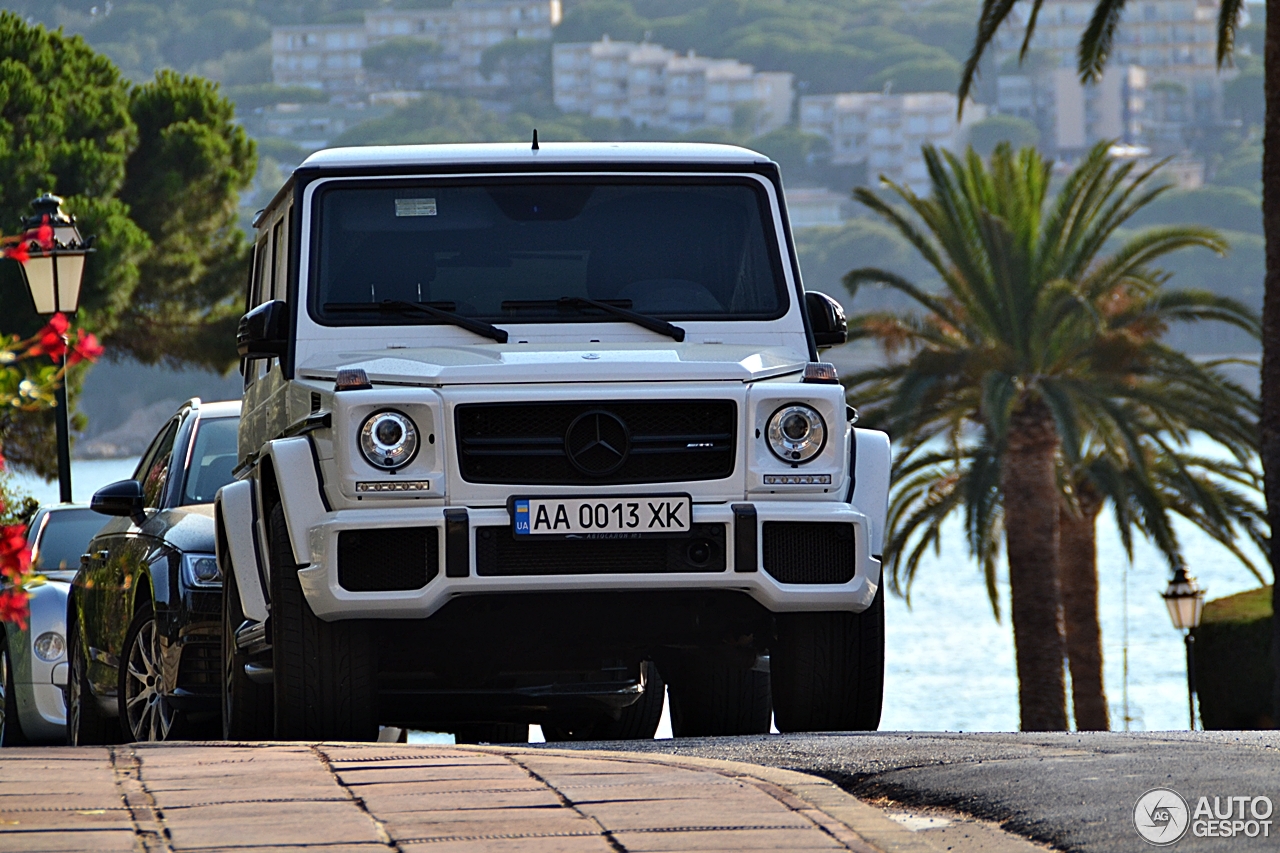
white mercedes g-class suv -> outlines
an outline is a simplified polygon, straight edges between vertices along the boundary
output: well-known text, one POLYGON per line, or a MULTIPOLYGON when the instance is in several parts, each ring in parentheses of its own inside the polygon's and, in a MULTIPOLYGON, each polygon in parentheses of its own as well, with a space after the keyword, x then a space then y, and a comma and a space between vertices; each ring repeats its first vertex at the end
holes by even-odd
POLYGON ((383 725, 457 732, 458 740, 523 740, 528 724, 540 723, 549 739, 652 737, 666 684, 675 735, 767 733, 772 715, 781 731, 875 729, 881 712, 884 642, 881 561, 889 483, 889 441, 883 433, 856 429, 834 367, 819 360, 818 348, 844 342, 846 320, 835 299, 802 289, 777 164, 741 147, 695 144, 535 144, 436 145, 334 149, 309 156, 256 219, 256 249, 238 341, 245 383, 237 478, 217 498, 218 559, 226 581, 223 626, 224 722, 228 738, 366 739, 383 725))

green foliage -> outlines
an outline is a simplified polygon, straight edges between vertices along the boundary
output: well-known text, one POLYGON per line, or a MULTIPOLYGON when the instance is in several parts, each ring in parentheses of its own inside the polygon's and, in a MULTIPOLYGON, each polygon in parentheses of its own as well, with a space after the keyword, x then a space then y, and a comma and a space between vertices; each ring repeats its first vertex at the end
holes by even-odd
MULTIPOLYGON (((30 212, 29 201, 44 190, 62 195, 84 234, 96 237, 96 251, 87 264, 79 321, 102 338, 114 355, 127 355, 145 361, 187 362, 224 370, 234 363, 234 316, 247 258, 244 237, 235 224, 238 195, 250 182, 257 162, 253 144, 234 120, 234 106, 208 81, 163 71, 147 84, 133 87, 106 58, 94 52, 80 39, 26 24, 15 13, 0 13, 0 161, 0 222, 16 226, 30 212)), ((16 264, 0 263, 0 333, 28 335, 44 322, 33 314, 16 264)), ((16 464, 52 457, 52 433, 38 415, 0 425, 0 434, 16 464)))
POLYGON ((1276 671, 1272 662, 1272 587, 1267 586, 1206 603, 1202 623, 1193 633, 1198 697, 1202 722, 1206 730, 1274 728, 1271 688, 1276 671))
POLYGON ((397 88, 412 89, 420 88, 422 75, 421 70, 426 63, 438 58, 441 52, 440 46, 433 40, 408 36, 399 36, 365 49, 362 53, 362 64, 371 73, 387 77, 397 88))
POLYGON ((1206 602, 1202 615, 1202 624, 1232 623, 1244 623, 1269 618, 1273 615, 1272 598, 1272 587, 1268 585, 1256 589, 1250 590, 1226 597, 1206 602))
MULTIPOLYGON (((1193 430, 1203 430, 1225 446, 1241 466, 1256 453, 1256 400, 1212 365, 1197 364, 1159 339, 1171 324, 1219 321, 1259 334, 1257 316, 1235 301, 1203 291, 1162 289, 1166 276, 1155 264, 1177 250, 1198 246, 1222 253, 1225 243, 1204 227, 1170 226, 1143 231, 1115 245, 1114 232, 1166 190, 1148 186, 1153 174, 1112 164, 1102 143, 1070 175, 1054 198, 1049 197, 1050 166, 1032 149, 997 148, 988 167, 971 148, 964 158, 925 148, 933 194, 923 199, 905 187, 889 184, 899 207, 860 187, 854 195, 908 240, 943 284, 932 294, 895 271, 870 267, 853 270, 844 279, 852 292, 871 282, 897 289, 912 299, 924 313, 872 313, 853 317, 850 335, 880 341, 891 356, 904 350, 907 356, 851 377, 848 385, 866 424, 889 430, 898 448, 890 522, 890 573, 895 588, 908 589, 926 549, 939 546, 942 521, 955 511, 964 515, 968 545, 986 574, 992 599, 1003 512, 1000 491, 1002 458, 1023 411, 1046 409, 1059 439, 1066 484, 1101 459, 1126 477, 1102 477, 1098 487, 1115 501, 1122 530, 1137 524, 1174 560, 1178 553, 1165 510, 1221 471, 1199 476, 1174 462, 1173 486, 1161 487, 1144 474, 1184 445, 1193 430)), ((1251 527, 1242 503, 1224 497, 1224 509, 1205 511, 1251 527)))
POLYGON ((1015 148, 1035 147, 1039 140, 1039 130, 1032 122, 1012 116, 997 114, 983 119, 971 125, 968 131, 968 142, 981 156, 989 157, 999 144, 1005 143, 1015 148))
POLYGON ((1172 189, 1137 214, 1130 224, 1138 227, 1156 224, 1175 224, 1202 225, 1258 234, 1262 233, 1261 198, 1247 190, 1235 187, 1204 186, 1196 189, 1172 189))
POLYGON ((1224 111, 1228 118, 1239 119, 1247 125, 1261 126, 1264 120, 1265 106, 1264 92, 1265 72, 1262 55, 1253 56, 1240 56, 1236 62, 1240 72, 1238 76, 1226 82, 1223 87, 1223 99, 1224 111))
POLYGON ((706 56, 735 58, 755 65, 762 70, 792 71, 808 93, 879 90, 891 81, 896 92, 948 89, 955 85, 964 51, 968 25, 959 25, 973 14, 964 1, 950 0, 908 7, 860 0, 839 0, 821 3, 809 0, 716 0, 695 4, 653 0, 584 0, 571 6, 555 35, 557 42, 594 41, 606 34, 616 40, 650 40, 680 51, 693 49, 706 56))
MULTIPOLYGON (((928 283, 925 289, 934 290, 937 280, 932 269, 894 227, 877 219, 856 218, 840 226, 806 228, 795 232, 796 248, 807 289, 822 291, 839 298, 843 288, 842 279, 848 269, 873 263, 893 271, 914 282, 928 283)), ((898 291, 885 287, 869 285, 859 289, 851 307, 860 313, 903 308, 907 302, 898 291)))
POLYGON ((260 83, 247 85, 229 86, 224 91, 225 97, 234 103, 238 114, 242 116, 252 111, 282 103, 326 103, 330 97, 321 90, 305 86, 281 86, 270 83, 260 83))

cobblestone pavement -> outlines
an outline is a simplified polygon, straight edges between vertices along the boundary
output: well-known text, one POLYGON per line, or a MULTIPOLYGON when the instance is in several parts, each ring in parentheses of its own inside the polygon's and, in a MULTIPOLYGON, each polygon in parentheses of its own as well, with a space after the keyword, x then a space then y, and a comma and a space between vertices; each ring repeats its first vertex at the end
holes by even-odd
POLYGON ((189 744, 7 749, 0 755, 0 851, 230 850, 405 851, 603 851, 760 850, 923 853, 943 849, 823 780, 793 772, 720 762, 618 754, 557 752, 514 747, 451 747, 391 744, 189 744))

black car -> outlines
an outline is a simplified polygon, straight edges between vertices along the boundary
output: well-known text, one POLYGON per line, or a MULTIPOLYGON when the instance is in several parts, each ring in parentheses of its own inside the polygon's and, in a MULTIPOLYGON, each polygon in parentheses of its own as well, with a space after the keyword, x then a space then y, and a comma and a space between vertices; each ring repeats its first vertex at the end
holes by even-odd
POLYGON ((204 403, 196 398, 184 404, 159 432, 140 461, 133 478, 104 486, 90 502, 96 512, 115 517, 92 539, 73 582, 67 617, 70 666, 67 689, 68 741, 72 744, 112 743, 121 739, 154 741, 219 732, 220 687, 221 579, 216 560, 212 501, 219 488, 231 481, 237 455, 238 402, 204 403))

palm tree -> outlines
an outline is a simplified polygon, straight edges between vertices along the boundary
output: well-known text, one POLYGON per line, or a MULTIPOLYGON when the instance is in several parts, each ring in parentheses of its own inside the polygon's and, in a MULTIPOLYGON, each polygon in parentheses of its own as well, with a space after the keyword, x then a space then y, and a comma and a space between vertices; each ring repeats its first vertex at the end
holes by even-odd
MULTIPOLYGON (((1240 547, 1240 538, 1247 537, 1265 554, 1268 550, 1263 508, 1255 500, 1262 484, 1254 466, 1255 450, 1247 459, 1207 457, 1189 452, 1183 440, 1174 445, 1167 434, 1156 432, 1143 437, 1144 461, 1138 466, 1104 451, 1090 454, 1081 468, 1069 476, 1072 500, 1060 506, 1060 569, 1064 623, 1075 723, 1078 730, 1105 730, 1110 726, 1102 673, 1101 630, 1098 617, 1096 522, 1105 504, 1110 500, 1126 551, 1132 560, 1132 532, 1135 527, 1162 552, 1172 569, 1185 566, 1178 541, 1168 517, 1172 513, 1187 520, 1231 551, 1261 582, 1261 574, 1247 551, 1240 547)), ((1256 403, 1237 413, 1239 428, 1249 436, 1256 434, 1256 403)))
MULTIPOLYGON (((1262 177, 1263 191, 1263 227, 1266 244, 1266 264, 1262 324, 1264 329, 1261 377, 1260 457, 1263 468, 1268 525, 1273 530, 1280 522, 1280 67, 1272 67, 1271 58, 1280 56, 1280 0, 1265 0, 1265 104, 1262 177)), ((1083 32, 1077 49, 1077 70, 1083 83, 1097 80, 1110 57, 1114 36, 1121 21, 1125 0, 1097 0, 1091 20, 1083 32)), ((959 89, 959 101, 961 110, 973 84, 981 59, 1015 5, 1017 0, 983 0, 972 50, 964 68, 959 89)), ((1236 31, 1245 0, 1222 0, 1218 18, 1217 64, 1220 68, 1229 63, 1234 52, 1236 31)), ((1019 58, 1027 56, 1042 0, 1032 0, 1019 58)), ((1273 701, 1275 715, 1280 718, 1280 655, 1276 655, 1273 701)), ((1280 578, 1280 551, 1273 551, 1270 557, 1273 578, 1280 578)), ((1273 647, 1280 650, 1280 618, 1273 621, 1273 647)), ((1273 610, 1280 614, 1280 583, 1273 584, 1273 610)))
POLYGON ((1226 245, 1210 230, 1186 227, 1151 229, 1123 242, 1108 255, 1102 250, 1126 220, 1165 189, 1148 185, 1154 171, 1114 165, 1099 144, 1066 179, 1055 199, 1049 196, 1051 165, 1032 148, 1014 153, 1006 144, 993 153, 989 168, 971 148, 962 159, 926 146, 923 153, 933 189, 926 199, 895 183, 885 182, 914 218, 862 187, 854 192, 860 201, 894 225, 937 272, 943 290, 936 296, 886 270, 854 269, 844 280, 851 289, 872 281, 900 290, 926 310, 923 315, 870 314, 857 321, 855 332, 878 339, 889 349, 910 347, 910 358, 852 376, 849 390, 869 420, 888 429, 900 446, 894 518, 901 528, 920 531, 912 546, 895 550, 894 561, 910 568, 939 536, 941 515, 963 506, 969 544, 991 581, 999 544, 990 531, 1002 529, 1008 567, 1023 730, 1066 729, 1059 565, 1060 471, 1081 466, 1085 436, 1096 435, 1138 464, 1144 459, 1135 413, 1145 422, 1172 425, 1200 420, 1207 429, 1231 429, 1222 410, 1247 405, 1247 395, 1215 373, 1156 341, 1151 331, 1173 321, 1216 319, 1255 329, 1248 311, 1232 301, 1203 292, 1159 292, 1164 277, 1149 264, 1181 247, 1200 246, 1222 253, 1226 245), (937 468, 949 464, 952 472, 938 481, 937 468))

